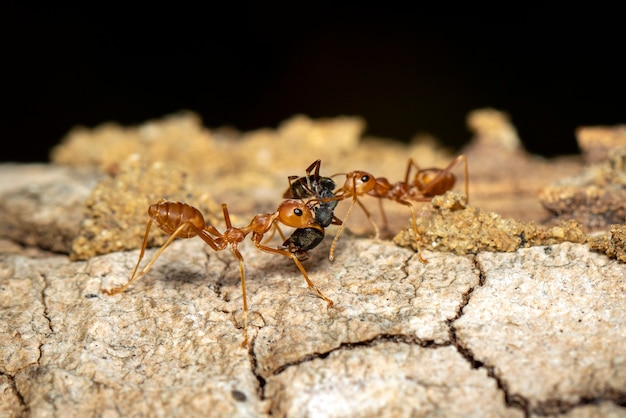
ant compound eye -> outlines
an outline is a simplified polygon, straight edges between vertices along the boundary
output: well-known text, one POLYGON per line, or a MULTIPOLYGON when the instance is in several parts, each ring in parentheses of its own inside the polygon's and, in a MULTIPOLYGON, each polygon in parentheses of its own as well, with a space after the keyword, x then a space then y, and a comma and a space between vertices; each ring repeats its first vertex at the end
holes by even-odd
POLYGON ((290 227, 297 228, 304 228, 314 221, 313 215, 310 209, 300 200, 286 200, 281 205, 278 213, 280 222, 290 227))
POLYGON ((367 183, 369 180, 369 175, 363 175, 360 180, 362 181, 360 182, 367 183))

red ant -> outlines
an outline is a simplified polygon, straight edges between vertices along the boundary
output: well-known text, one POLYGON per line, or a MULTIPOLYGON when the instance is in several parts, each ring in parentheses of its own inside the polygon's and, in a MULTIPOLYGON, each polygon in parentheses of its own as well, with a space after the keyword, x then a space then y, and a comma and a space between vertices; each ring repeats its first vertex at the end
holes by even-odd
POLYGON ((204 240, 214 251, 220 251, 229 246, 239 262, 243 302, 244 322, 244 340, 241 347, 248 346, 248 314, 243 257, 238 249, 238 244, 242 242, 248 234, 252 233, 251 239, 258 249, 267 253, 283 255, 292 259, 302 274, 309 288, 332 307, 334 302, 326 297, 311 281, 296 254, 284 249, 275 249, 261 244, 264 234, 279 222, 294 228, 311 228, 324 230, 315 223, 313 214, 307 205, 303 201, 294 199, 289 199, 282 202, 274 213, 256 215, 252 220, 249 225, 243 228, 236 228, 232 226, 229 213, 226 204, 222 204, 223 214, 226 226, 224 233, 220 233, 214 226, 206 224, 203 216, 199 210, 185 203, 163 200, 149 206, 148 213, 150 217, 148 221, 140 254, 136 265, 128 282, 122 286, 102 291, 108 295, 114 295, 122 292, 126 289, 136 280, 147 273, 161 254, 175 238, 190 238, 197 236, 204 240), (137 274, 137 270, 144 255, 151 226, 153 222, 162 230, 171 236, 154 255, 148 264, 137 274))
POLYGON ((352 196, 352 203, 344 218, 344 222, 335 236, 331 245, 329 260, 333 260, 336 243, 353 208, 356 202, 362 208, 366 216, 375 229, 375 237, 378 238, 379 234, 378 228, 371 218, 370 214, 357 197, 365 194, 379 198, 379 204, 384 225, 386 229, 387 221, 382 204, 382 199, 386 198, 406 206, 411 210, 412 223, 416 238, 419 258, 424 264, 426 260, 422 257, 416 218, 412 202, 429 202, 434 197, 445 193, 453 188, 456 178, 450 170, 461 161, 464 163, 465 191, 467 201, 469 201, 468 169, 466 156, 462 154, 453 159, 444 169, 435 168, 420 169, 413 159, 409 159, 404 181, 399 181, 392 185, 385 177, 377 178, 365 171, 354 171, 347 174, 345 183, 335 194, 339 201, 352 196), (409 184, 410 172, 414 168, 418 169, 413 179, 409 184))

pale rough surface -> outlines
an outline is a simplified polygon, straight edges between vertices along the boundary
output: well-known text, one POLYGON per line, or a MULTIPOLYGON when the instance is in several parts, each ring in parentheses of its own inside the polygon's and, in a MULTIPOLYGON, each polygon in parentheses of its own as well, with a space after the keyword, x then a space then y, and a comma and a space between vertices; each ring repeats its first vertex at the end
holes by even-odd
MULTIPOLYGON (((211 410, 210 416, 251 416, 259 413, 260 406, 256 393, 257 380, 252 373, 250 359, 245 350, 240 348, 240 334, 234 326, 228 305, 217 297, 215 290, 225 266, 214 254, 207 258, 199 242, 174 243, 171 253, 165 255, 160 269, 156 269, 148 280, 122 296, 108 297, 99 293, 103 277, 125 279, 137 253, 119 253, 93 258, 87 262, 69 262, 65 256, 38 262, 36 269, 46 270, 45 285, 41 279, 35 297, 21 299, 38 309, 22 309, 24 314, 30 313, 31 317, 2 319, 11 328, 22 325, 29 331, 33 324, 41 324, 39 331, 17 341, 10 333, 2 332, 0 346, 5 347, 12 341, 22 346, 7 348, 13 352, 30 354, 13 359, 5 366, 6 372, 14 377, 15 385, 31 414, 35 416, 77 415, 129 416, 135 414, 163 416, 203 416, 211 410), (243 402, 237 400, 234 391, 243 393, 247 400, 243 402), (36 305, 43 295, 45 306, 36 305), (165 281, 164 270, 172 272, 165 281)), ((4 280, 2 287, 28 286, 23 278, 18 275, 4 280)), ((4 260, 3 265, 15 269, 26 263, 21 257, 12 256, 4 260)))
POLYGON ((309 270, 318 280, 318 286, 322 283, 326 296, 337 302, 337 307, 329 309, 319 300, 306 293, 290 291, 293 281, 273 280, 255 290, 255 283, 250 283, 252 305, 265 319, 267 325, 260 330, 255 343, 259 373, 265 378, 290 363, 314 353, 330 352, 343 344, 353 344, 371 340, 380 336, 401 336, 417 343, 443 343, 449 340, 448 321, 456 317, 466 293, 478 283, 478 273, 469 257, 450 257, 437 253, 428 253, 429 264, 422 264, 413 251, 401 250, 388 242, 346 239, 339 249, 338 260, 329 264, 326 258, 328 246, 324 245, 309 263, 309 270), (290 300, 282 305, 276 305, 276 293, 291 294, 290 300))
POLYGON ((482 286, 475 289, 462 315, 454 324, 458 340, 477 360, 494 369, 495 374, 512 396, 522 398, 532 412, 556 412, 567 409, 585 399, 625 400, 626 376, 626 287, 624 267, 600 255, 590 254, 586 246, 565 243, 560 245, 519 250, 514 254, 483 253, 476 256, 484 277, 482 286))
MULTIPOLYGON (((67 255, 49 253, 51 240, 34 241, 35 249, 19 238, 37 227, 52 238, 76 236, 84 204, 103 173, 83 177, 77 169, 46 165, 0 166, 0 205, 21 208, 14 219, 0 218, 0 231, 17 231, 0 242, 0 416, 168 416, 364 416, 538 416, 571 417, 626 416, 625 264, 577 244, 558 244, 499 253, 480 252, 468 255, 423 251, 428 264, 421 263, 413 250, 396 246, 389 240, 370 240, 371 229, 357 208, 338 243, 335 262, 328 262, 330 239, 338 227, 329 227, 326 239, 303 264, 314 282, 336 305, 332 308, 310 291, 292 260, 259 252, 248 240, 240 246, 246 265, 251 345, 242 349, 242 297, 238 264, 229 250, 216 253, 198 238, 176 241, 165 251, 149 273, 120 295, 109 297, 99 292, 125 283, 136 262, 139 251, 115 252, 72 262, 67 255)), ((394 180, 402 179, 409 155, 422 166, 442 167, 453 158, 427 140, 410 146, 358 140, 363 124, 357 118, 317 121, 297 116, 277 129, 220 139, 218 133, 208 132, 193 117, 185 116, 126 130, 120 127, 106 131, 113 142, 134 137, 147 147, 155 138, 176 140, 187 132, 201 148, 203 140, 212 141, 206 155, 186 156, 190 172, 194 161, 214 162, 205 178, 208 193, 232 206, 233 224, 243 227, 255 213, 274 209, 287 184, 286 175, 300 175, 315 158, 322 158, 323 175, 360 169, 394 180), (331 137, 337 148, 325 146, 331 137), (245 169, 232 170, 246 161, 245 169)), ((514 127, 497 111, 478 112, 475 138, 468 148, 471 205, 510 218, 539 222, 546 214, 535 194, 542 185, 582 167, 575 159, 543 160, 528 155, 520 146, 514 127)), ((408 227, 408 208, 388 201, 384 202, 391 234, 408 227)), ((187 148, 158 144, 142 157, 169 155, 187 148)), ((114 180, 123 170, 118 156, 102 166, 114 180)), ((375 197, 362 199, 378 221, 375 197)), ((86 130, 80 134, 88 149, 95 134, 86 130)), ((336 215, 342 217, 348 205, 340 202, 336 215)), ((105 161, 95 152, 93 165, 105 161)), ((145 214, 136 224, 145 227, 145 214)), ((144 263, 155 253, 149 248, 144 263)))
POLYGON ((333 352, 327 357, 292 366, 279 375, 269 380, 266 389, 267 396, 272 400, 270 410, 272 416, 283 417, 291 416, 312 417, 322 416, 335 417, 406 417, 413 416, 436 417, 477 417, 494 416, 523 417, 522 411, 505 406, 503 393, 499 390, 495 381, 488 377, 485 369, 475 369, 451 346, 433 348, 393 341, 385 341, 333 352), (475 402, 468 403, 464 401, 470 392, 475 402), (320 373, 320 370, 333 370, 332 374, 320 373))
POLYGON ((0 346, 0 373, 12 375, 26 365, 37 363, 41 355, 40 348, 46 337, 51 334, 50 322, 46 316, 46 309, 44 300, 45 278, 42 274, 51 264, 47 259, 33 261, 21 256, 2 256, 0 258, 0 306, 2 310, 2 322, 0 322, 0 332, 3 340, 0 346))
POLYGON ((72 129, 51 152, 51 161, 58 164, 77 167, 96 166, 106 172, 113 173, 118 169, 119 164, 133 154, 139 154, 150 162, 169 160, 184 166, 199 166, 216 157, 221 152, 214 142, 210 131, 203 126, 198 115, 187 111, 183 111, 154 120, 147 121, 137 126, 126 127, 114 122, 104 123, 93 129, 78 126, 72 129))
POLYGON ((90 168, 75 169, 60 166, 41 164, 20 165, 16 164, 1 164, 0 169, 0 236, 28 246, 35 246, 49 251, 67 253, 78 232, 83 215, 85 202, 93 188, 103 175, 90 168))
POLYGON ((607 159, 589 166, 576 175, 564 178, 547 186, 541 191, 539 198, 542 204, 553 214, 555 219, 569 219, 574 218, 581 222, 587 231, 602 231, 612 224, 623 223, 626 218, 626 210, 623 203, 626 198, 626 148, 622 147, 608 151, 607 159))
POLYGON ((626 416, 626 406, 619 406, 607 401, 604 401, 597 404, 584 405, 573 409, 564 414, 555 415, 555 414, 543 415, 549 417, 580 418, 622 418, 626 416))
POLYGON ((25 411, 25 406, 23 405, 23 401, 20 397, 14 385, 14 382, 12 378, 8 376, 0 374, 0 416, 5 417, 15 417, 22 416, 25 411))

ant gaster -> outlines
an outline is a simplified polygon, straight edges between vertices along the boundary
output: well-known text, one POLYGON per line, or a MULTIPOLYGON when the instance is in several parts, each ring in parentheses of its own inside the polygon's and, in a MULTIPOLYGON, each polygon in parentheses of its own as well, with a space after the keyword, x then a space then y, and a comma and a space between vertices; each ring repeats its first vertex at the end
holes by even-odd
POLYGON ((302 200, 289 199, 282 202, 274 213, 256 215, 246 228, 237 228, 232 226, 229 213, 226 204, 222 204, 223 214, 226 226, 226 230, 222 233, 213 226, 205 223, 205 219, 199 210, 185 203, 162 200, 150 206, 148 212, 150 218, 147 223, 144 239, 138 260, 129 280, 126 284, 103 292, 108 295, 114 295, 122 292, 126 289, 135 281, 147 273, 161 254, 171 243, 176 238, 190 238, 197 236, 207 243, 213 250, 220 251, 230 246, 232 252, 238 260, 241 280, 244 320, 244 340, 241 347, 248 346, 248 314, 243 257, 238 249, 238 245, 245 239, 248 234, 252 234, 251 239, 258 249, 268 253, 282 255, 292 259, 302 274, 310 290, 327 302, 329 306, 333 306, 333 302, 328 298, 312 283, 297 256, 290 251, 268 247, 261 243, 264 235, 274 226, 279 223, 295 228, 323 228, 315 223, 313 214, 309 208, 302 200), (137 270, 145 252, 149 233, 152 223, 156 224, 161 230, 170 235, 166 242, 159 248, 146 266, 137 274, 137 270))
POLYGON ((356 202, 362 208, 366 216, 375 229, 377 239, 379 235, 378 228, 371 218, 370 214, 358 198, 366 194, 379 198, 379 205, 385 229, 388 223, 382 205, 382 198, 389 199, 408 207, 411 211, 412 223, 418 250, 418 256, 421 262, 425 263, 427 261, 422 257, 416 218, 412 202, 429 202, 434 197, 445 193, 453 188, 457 177, 450 171, 456 164, 462 161, 464 165, 465 191, 467 201, 469 201, 469 186, 467 160, 465 155, 461 154, 454 159, 444 168, 434 168, 420 169, 413 159, 409 159, 404 181, 400 181, 392 184, 384 177, 377 178, 369 173, 362 171, 354 171, 347 174, 345 183, 335 194, 340 201, 352 197, 352 203, 344 218, 344 223, 338 231, 334 238, 330 248, 329 259, 333 260, 336 243, 356 202), (408 182, 412 168, 418 169, 411 182, 408 182))

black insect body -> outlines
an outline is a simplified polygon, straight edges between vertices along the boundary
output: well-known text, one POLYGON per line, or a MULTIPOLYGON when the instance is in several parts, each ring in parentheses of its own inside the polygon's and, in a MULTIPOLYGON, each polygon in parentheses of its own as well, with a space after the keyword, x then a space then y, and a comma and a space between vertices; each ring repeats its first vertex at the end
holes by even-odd
POLYGON ((305 260, 309 258, 308 251, 319 245, 325 236, 324 230, 322 230, 315 228, 299 228, 294 231, 291 236, 288 237, 279 248, 287 250, 294 254, 299 260, 305 260))
MULTIPOLYGON (((332 178, 319 176, 321 160, 317 160, 306 169, 306 176, 301 177, 295 176, 289 176, 290 187, 284 192, 283 198, 289 198, 310 199, 307 205, 314 213, 315 223, 325 228, 332 224, 341 225, 342 221, 333 214, 338 202, 334 194, 336 183, 332 178)), ((308 259, 308 251, 319 245, 326 234, 323 229, 309 227, 296 229, 283 243, 279 248, 288 250, 302 260, 308 259)))
POLYGON ((318 200, 318 204, 312 208, 315 214, 315 221, 320 225, 325 228, 332 224, 341 225, 342 221, 334 216, 334 210, 339 202, 333 193, 336 187, 334 180, 328 177, 321 177, 319 174, 321 160, 317 160, 306 169, 306 177, 289 176, 290 186, 284 194, 283 198, 298 198, 303 199, 312 197, 318 200))

